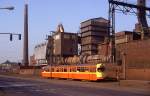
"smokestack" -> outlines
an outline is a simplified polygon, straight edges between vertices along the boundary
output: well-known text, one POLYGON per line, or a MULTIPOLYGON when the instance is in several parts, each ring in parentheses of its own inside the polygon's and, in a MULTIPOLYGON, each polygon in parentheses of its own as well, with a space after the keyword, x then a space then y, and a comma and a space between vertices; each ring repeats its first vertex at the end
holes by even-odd
POLYGON ((23 62, 24 66, 28 66, 29 65, 28 54, 28 5, 26 2, 24 10, 24 43, 23 56, 23 62))

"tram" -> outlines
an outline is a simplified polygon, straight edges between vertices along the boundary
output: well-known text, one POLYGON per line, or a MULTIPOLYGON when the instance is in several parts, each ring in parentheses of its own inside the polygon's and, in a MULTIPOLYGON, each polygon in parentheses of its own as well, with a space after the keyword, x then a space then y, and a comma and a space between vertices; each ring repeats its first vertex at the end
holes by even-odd
POLYGON ((43 67, 43 69, 41 73, 41 76, 45 78, 57 78, 70 79, 85 80, 96 81, 105 79, 106 75, 105 77, 105 66, 102 64, 91 64, 93 65, 85 64, 81 64, 79 65, 67 65, 51 66, 47 66, 43 67))

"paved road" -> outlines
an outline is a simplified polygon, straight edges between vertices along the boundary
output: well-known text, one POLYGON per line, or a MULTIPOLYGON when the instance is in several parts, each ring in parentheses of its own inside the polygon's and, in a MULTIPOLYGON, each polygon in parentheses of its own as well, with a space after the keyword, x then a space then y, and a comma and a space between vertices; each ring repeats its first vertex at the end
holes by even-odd
POLYGON ((60 80, 50 80, 40 79, 36 80, 30 79, 25 79, 13 77, 5 76, 0 76, 0 96, 150 96, 146 93, 145 95, 145 92, 140 92, 135 90, 133 91, 131 89, 125 88, 115 87, 111 84, 113 86, 109 86, 109 84, 102 84, 105 82, 84 82, 78 81, 60 80))

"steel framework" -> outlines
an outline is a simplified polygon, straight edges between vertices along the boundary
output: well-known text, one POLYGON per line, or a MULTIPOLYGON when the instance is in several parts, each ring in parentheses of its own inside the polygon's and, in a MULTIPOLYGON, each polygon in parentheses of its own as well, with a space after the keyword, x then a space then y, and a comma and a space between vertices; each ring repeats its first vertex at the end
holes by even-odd
MULTIPOLYGON (((147 6, 142 6, 134 4, 127 3, 128 0, 108 0, 109 4, 109 17, 108 15, 109 23, 109 28, 111 45, 112 49, 111 47, 112 51, 111 49, 111 62, 115 62, 116 60, 116 52, 115 37, 115 16, 116 12, 122 12, 122 13, 127 15, 128 14, 134 14, 138 16, 138 20, 140 24, 141 22, 141 27, 143 31, 141 35, 141 39, 142 39, 146 36, 144 35, 148 35, 148 25, 146 20, 146 16, 148 16, 150 19, 150 8, 146 7, 147 6)), ((144 3, 147 1, 143 0, 137 0, 138 2, 143 3, 144 1, 144 3)))

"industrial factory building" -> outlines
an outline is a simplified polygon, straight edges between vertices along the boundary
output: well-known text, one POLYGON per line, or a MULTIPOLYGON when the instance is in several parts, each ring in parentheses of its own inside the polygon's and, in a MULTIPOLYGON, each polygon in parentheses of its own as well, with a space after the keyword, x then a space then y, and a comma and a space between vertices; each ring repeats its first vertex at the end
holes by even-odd
POLYGON ((59 24, 56 31, 53 31, 53 33, 50 37, 49 35, 48 39, 47 52, 46 57, 49 64, 51 63, 52 64, 64 64, 64 59, 68 57, 72 57, 73 56, 78 55, 78 34, 76 33, 70 32, 66 32, 65 33, 64 28, 62 24, 59 24))
POLYGON ((39 65, 47 65, 46 54, 46 52, 47 42, 45 42, 40 44, 39 44, 35 46, 33 56, 30 57, 30 65, 34 65, 38 66, 39 65))
MULTIPOLYGON (((48 40, 46 44, 41 44, 35 47, 35 52, 33 57, 37 63, 37 64, 41 64, 46 63, 51 66, 68 65, 92 64, 103 64, 105 68, 105 74, 109 77, 122 79, 133 80, 150 80, 150 58, 149 60, 150 54, 150 31, 147 23, 145 10, 150 10, 150 9, 149 9, 143 6, 145 6, 145 0, 141 1, 142 0, 138 0, 137 5, 128 4, 124 3, 119 3, 116 1, 110 0, 109 2, 112 7, 113 6, 119 4, 121 4, 116 7, 121 6, 127 6, 132 8, 133 7, 137 8, 137 14, 138 22, 139 23, 135 24, 135 30, 134 28, 132 32, 127 30, 119 32, 115 32, 114 23, 115 25, 113 18, 115 18, 112 11, 111 10, 109 14, 111 18, 109 18, 110 20, 101 17, 97 18, 94 18, 81 22, 81 26, 80 33, 66 32, 62 24, 59 24, 56 31, 52 31, 52 34, 48 36, 48 40), (78 52, 79 48, 78 45, 80 45, 81 46, 81 50, 80 55, 78 52)), ((34 61, 34 59, 30 60, 34 61)))
POLYGON ((117 62, 113 63, 110 62, 112 50, 111 51, 112 45, 110 41, 109 43, 108 37, 109 39, 108 24, 108 20, 101 17, 99 18, 95 18, 87 20, 81 23, 81 34, 77 33, 65 32, 62 24, 59 24, 57 30, 53 32, 53 34, 48 36, 48 42, 37 45, 34 50, 34 56, 33 54, 34 59, 30 59, 34 62, 35 59, 36 63, 37 64, 41 64, 56 65, 54 66, 61 65, 66 65, 87 64, 96 64, 100 63, 107 64, 104 66, 108 66, 108 70, 106 74, 111 77, 116 77, 116 72, 119 72, 119 78, 123 79, 127 79, 146 80, 150 80, 150 76, 147 74, 150 74, 150 58, 149 60, 150 52, 149 54, 150 50, 149 51, 150 46, 149 41, 150 43, 150 39, 147 39, 141 40, 141 34, 137 31, 139 27, 135 27, 134 31, 127 31, 117 32, 115 35, 116 57, 116 61, 117 62), (78 44, 82 45, 81 46, 81 52, 82 53, 78 54, 79 47, 78 49, 78 44), (117 71, 118 69, 119 67, 119 71, 117 71))

